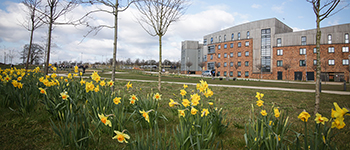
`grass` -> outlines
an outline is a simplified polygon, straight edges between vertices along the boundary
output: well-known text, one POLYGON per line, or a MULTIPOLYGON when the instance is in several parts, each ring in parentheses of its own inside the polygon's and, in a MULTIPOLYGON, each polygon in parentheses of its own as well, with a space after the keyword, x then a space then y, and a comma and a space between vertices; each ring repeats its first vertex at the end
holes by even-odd
MULTIPOLYGON (((300 132, 302 129, 302 122, 297 117, 300 112, 304 109, 312 115, 314 104, 314 93, 304 93, 280 91, 259 90, 235 88, 217 87, 210 87, 214 92, 215 103, 218 108, 223 108, 224 112, 228 114, 229 127, 225 133, 215 139, 223 142, 223 149, 245 149, 245 144, 243 136, 244 132, 244 126, 248 121, 250 114, 251 104, 255 105, 255 92, 260 92, 265 94, 264 99, 266 109, 270 108, 273 104, 288 111, 292 124, 292 129, 300 132)), ((43 105, 40 104, 35 112, 33 112, 29 115, 25 116, 20 115, 13 112, 7 108, 0 108, 1 117, 0 118, 0 146, 3 149, 57 149, 61 148, 59 138, 53 132, 49 124, 49 119, 50 115, 43 109, 43 105)), ((182 85, 174 84, 162 84, 162 97, 160 110, 169 120, 166 124, 159 127, 163 130, 166 125, 167 130, 171 132, 174 127, 177 123, 176 119, 169 110, 168 102, 170 98, 174 98, 173 94, 178 95, 182 85)), ((334 95, 321 93, 320 113, 330 119, 330 111, 333 107, 333 102, 337 102, 342 107, 349 107, 349 103, 350 96, 334 95)), ((339 149, 350 149, 350 135, 349 117, 345 117, 346 127, 340 130, 335 129, 339 134, 337 138, 339 149)), ((126 145, 120 144, 115 140, 112 140, 110 136, 102 134, 101 143, 91 146, 98 149, 121 148, 126 145)), ((143 95, 151 92, 157 92, 157 83, 132 82, 134 88, 142 88, 143 95)), ((119 81, 116 85, 116 89, 122 88, 128 82, 124 81, 119 81)), ((190 89, 195 89, 195 86, 189 86, 190 89)), ((313 116, 309 121, 313 121, 313 116)), ((190 79, 198 81, 199 79, 190 79)), ((206 81, 210 83, 211 79, 206 81)))

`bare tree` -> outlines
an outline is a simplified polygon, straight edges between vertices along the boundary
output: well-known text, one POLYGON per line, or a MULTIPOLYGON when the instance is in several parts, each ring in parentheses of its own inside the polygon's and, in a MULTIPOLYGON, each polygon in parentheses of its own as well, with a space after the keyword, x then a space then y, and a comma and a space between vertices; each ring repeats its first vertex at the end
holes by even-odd
POLYGON ((282 66, 282 68, 283 68, 287 71, 286 75, 287 77, 286 78, 288 79, 288 71, 291 67, 292 66, 288 63, 284 63, 282 66))
POLYGON ((207 64, 204 62, 199 62, 198 65, 201 69, 202 71, 202 68, 207 64))
POLYGON ((166 33, 170 24, 178 20, 184 13, 187 7, 186 2, 186 0, 145 0, 143 1, 139 1, 135 3, 142 17, 139 18, 138 21, 145 31, 152 36, 158 36, 159 40, 159 66, 158 73, 159 71, 158 80, 158 89, 160 92, 161 88, 161 73, 162 51, 162 38, 166 33))
POLYGON ((190 67, 194 64, 192 62, 188 61, 186 64, 186 65, 188 68, 189 71, 190 69, 190 67))
POLYGON ((321 34, 320 25, 321 21, 333 15, 349 5, 349 4, 342 8, 334 12, 333 12, 341 0, 327 0, 321 7, 321 0, 305 0, 308 2, 312 4, 314 13, 315 13, 316 17, 316 29, 317 31, 316 36, 316 40, 317 62, 315 90, 315 107, 314 114, 318 113, 320 98, 320 85, 319 87, 321 70, 320 57, 320 44, 321 34))
POLYGON ((24 60, 22 61, 27 60, 27 64, 25 65, 36 63, 36 64, 43 60, 44 56, 44 47, 38 44, 35 43, 31 44, 26 44, 21 52, 22 57, 19 58, 24 60), (29 54, 29 57, 26 55, 29 54))
POLYGON ((214 66, 218 69, 216 69, 216 75, 215 73, 216 77, 218 74, 218 70, 221 66, 221 64, 216 62, 215 62, 214 66))
POLYGON ((75 0, 66 1, 56 0, 47 0, 47 3, 43 12, 41 9, 40 13, 46 17, 41 21, 48 25, 48 29, 47 46, 46 44, 47 50, 46 59, 44 71, 45 74, 48 74, 48 69, 50 58, 51 42, 53 27, 53 25, 57 25, 68 24, 70 23, 61 23, 56 21, 63 16, 64 16, 69 12, 73 10, 77 5, 78 7, 78 2, 75 0))
POLYGON ((256 63, 256 67, 260 72, 260 79, 262 79, 262 67, 263 67, 261 63, 257 64, 256 63))
MULTIPOLYGON (((22 2, 27 8, 28 21, 22 23, 22 26, 28 30, 29 32, 30 30, 30 37, 27 54, 25 68, 28 69, 28 65, 31 53, 32 46, 34 35, 34 31, 39 28, 43 25, 43 22, 41 20, 43 19, 44 15, 38 13, 38 9, 41 9, 41 0, 23 0, 22 2)), ((33 63, 31 60, 31 64, 33 63)), ((24 53, 23 55, 25 55, 24 53)))

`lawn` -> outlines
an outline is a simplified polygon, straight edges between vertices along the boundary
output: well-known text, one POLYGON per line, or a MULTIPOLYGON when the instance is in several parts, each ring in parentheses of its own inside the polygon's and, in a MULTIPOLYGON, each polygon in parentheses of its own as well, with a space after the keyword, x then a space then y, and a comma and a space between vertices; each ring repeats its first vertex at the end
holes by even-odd
MULTIPOLYGON (((245 141, 243 136, 245 132, 244 127, 250 120, 252 104, 257 110, 259 109, 256 105, 256 92, 264 93, 264 108, 268 109, 272 106, 278 107, 289 114, 292 129, 298 132, 302 132, 303 128, 303 122, 298 119, 298 115, 305 109, 312 116, 309 120, 310 126, 313 126, 314 114, 312 114, 314 107, 314 93, 291 92, 281 91, 260 90, 236 88, 218 87, 208 87, 215 93, 210 99, 218 109, 222 108, 223 113, 227 115, 225 121, 230 123, 225 132, 215 137, 215 143, 222 142, 222 149, 245 149, 245 141)), ((50 117, 52 120, 52 116, 45 108, 45 106, 40 99, 38 104, 33 111, 27 114, 23 114, 13 111, 7 107, 0 106, 0 113, 2 114, 0 118, 0 146, 3 149, 67 149, 61 145, 60 137, 52 130, 50 123, 50 117)), ((171 136, 175 136, 173 131, 179 123, 178 116, 174 116, 174 112, 169 106, 169 100, 173 99, 179 102, 180 90, 183 89, 183 85, 177 84, 162 84, 162 92, 157 91, 157 82, 132 82, 132 87, 127 93, 137 93, 138 96, 159 92, 163 97, 159 102, 159 107, 158 111, 166 117, 168 121, 159 121, 159 128, 163 134, 165 131, 171 136)), ((349 108, 350 102, 349 103, 350 96, 327 94, 322 93, 320 97, 320 113, 328 118, 331 118, 330 113, 332 108, 334 109, 333 102, 337 102, 340 107, 345 107, 349 108)), ((306 88, 308 84, 275 83, 271 83, 247 81, 225 81, 205 79, 210 84, 225 84, 244 85, 265 86, 298 88, 306 88)), ((111 135, 105 132, 100 132, 99 135, 95 134, 98 139, 92 140, 90 149, 97 149, 124 148, 127 144, 120 144, 117 140, 113 140, 111 135)), ((338 133, 335 140, 339 149, 350 149, 350 133, 349 119, 348 115, 345 119, 346 126, 340 130, 333 128, 334 132, 338 133)), ((153 75, 146 75, 134 72, 126 74, 118 74, 117 78, 150 80, 155 80, 157 77, 153 75)), ((194 83, 199 83, 200 78, 193 78, 173 76, 162 77, 162 81, 168 81, 194 83)), ((127 81, 117 81, 115 84, 115 90, 125 90, 127 81)), ((135 140, 135 130, 130 122, 124 126, 128 127, 131 138, 129 141, 135 140)), ((187 91, 196 90, 196 87, 190 85, 187 91)), ((326 85, 323 88, 335 89, 332 85, 326 85)), ((102 78, 105 75, 100 74, 102 78)), ((144 130, 148 130, 145 126, 144 130)), ((294 134, 290 131, 290 135, 294 134)), ((53 122, 58 123, 58 121, 53 122)))

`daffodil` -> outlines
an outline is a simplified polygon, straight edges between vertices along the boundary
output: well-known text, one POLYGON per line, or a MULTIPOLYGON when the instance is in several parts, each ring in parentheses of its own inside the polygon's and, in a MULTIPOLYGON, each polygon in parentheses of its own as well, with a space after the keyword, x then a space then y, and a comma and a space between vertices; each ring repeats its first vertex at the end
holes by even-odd
POLYGON ((202 109, 201 113, 201 117, 206 116, 210 113, 209 112, 208 109, 202 109))
POLYGON ((175 105, 179 105, 179 103, 174 101, 175 100, 170 99, 169 105, 170 107, 174 107, 175 105))
POLYGON ((260 100, 263 98, 264 94, 262 93, 256 92, 256 97, 259 101, 260 100))
POLYGON ((211 105, 215 104, 212 102, 207 103, 210 105, 211 105))
POLYGON ((304 111, 299 114, 298 118, 305 122, 307 122, 308 118, 310 117, 309 113, 304 110, 304 111))
POLYGON ((20 81, 22 80, 22 77, 18 77, 17 80, 20 81))
POLYGON ((196 89, 199 90, 201 86, 200 85, 198 82, 196 85, 196 89))
POLYGON ((98 114, 99 117, 102 123, 103 123, 107 126, 111 127, 112 125, 110 120, 108 120, 108 116, 104 116, 103 114, 98 114))
POLYGON ((130 100, 134 100, 138 101, 138 99, 133 93, 130 98, 130 100))
POLYGON ((47 95, 46 90, 42 88, 39 88, 41 94, 43 94, 47 95))
POLYGON ((134 105, 136 101, 132 99, 128 99, 130 100, 130 104, 134 105))
POLYGON ((186 89, 188 86, 189 85, 183 84, 183 88, 186 89))
POLYGON ((97 85, 94 89, 95 92, 99 92, 99 85, 97 85))
POLYGON ((114 81, 112 80, 111 80, 108 82, 107 83, 110 87, 114 85, 114 81))
POLYGON ((22 89, 23 88, 23 84, 20 82, 17 83, 17 88, 22 89))
POLYGON ((192 99, 191 102, 193 106, 197 106, 199 103, 199 101, 195 99, 192 99))
POLYGON ((100 83, 101 86, 105 86, 106 84, 105 80, 102 80, 100 83))
POLYGON ((261 112, 260 112, 262 116, 267 116, 267 114, 266 110, 261 110, 261 112))
POLYGON ((196 115, 198 111, 196 108, 192 107, 191 109, 191 113, 192 115, 196 115))
POLYGON ((69 99, 69 96, 67 92, 65 91, 59 94, 62 96, 60 96, 63 100, 67 100, 68 97, 69 99))
POLYGON ((127 90, 129 90, 129 88, 132 88, 132 83, 130 83, 130 81, 126 84, 127 90))
POLYGON ((54 74, 51 74, 51 78, 53 78, 53 79, 57 77, 56 73, 52 73, 54 74))
POLYGON ((70 72, 67 77, 70 79, 72 79, 72 74, 70 72))
POLYGON ((343 118, 343 117, 346 113, 350 113, 348 112, 350 111, 345 108, 343 108, 341 109, 335 101, 334 103, 333 103, 335 107, 335 111, 333 115, 335 119, 336 118, 343 118))
POLYGON ((179 116, 185 117, 185 109, 183 110, 178 110, 179 114, 179 116))
POLYGON ((186 107, 190 106, 190 101, 187 99, 183 99, 182 102, 183 106, 186 107))
POLYGON ((117 106, 120 102, 121 104, 121 97, 115 97, 113 100, 113 101, 117 106))
POLYGON ((17 87, 18 83, 17 80, 12 80, 12 83, 14 87, 17 87))
POLYGON ((324 126, 325 122, 329 121, 328 120, 326 117, 322 117, 322 115, 318 113, 317 112, 315 120, 317 124, 322 123, 324 126))
POLYGON ((280 115, 280 110, 279 112, 278 108, 274 108, 274 114, 277 119, 280 115))
POLYGON ((82 79, 81 78, 80 84, 82 85, 86 83, 86 81, 82 79))
POLYGON ((95 87, 93 83, 92 84, 92 80, 91 82, 86 82, 85 87, 87 93, 94 90, 95 87))
POLYGON ((117 134, 111 139, 116 139, 119 141, 117 142, 123 143, 123 142, 127 143, 129 142, 125 140, 128 139, 130 139, 130 136, 122 132, 116 131, 115 130, 113 131, 117 134))
POLYGON ((150 122, 149 118, 149 114, 148 114, 150 111, 145 112, 144 110, 141 111, 140 109, 139 111, 148 123, 149 122, 150 122))
POLYGON ((157 100, 161 100, 161 95, 158 93, 156 93, 153 98, 157 100))
POLYGON ((180 89, 180 93, 183 97, 184 96, 188 93, 183 89, 181 91, 180 89))
POLYGON ((331 129, 332 128, 336 127, 337 129, 341 129, 345 127, 344 118, 336 118, 332 123, 331 129))
POLYGON ((256 105, 260 107, 263 106, 264 101, 260 100, 256 101, 258 103, 256 105))

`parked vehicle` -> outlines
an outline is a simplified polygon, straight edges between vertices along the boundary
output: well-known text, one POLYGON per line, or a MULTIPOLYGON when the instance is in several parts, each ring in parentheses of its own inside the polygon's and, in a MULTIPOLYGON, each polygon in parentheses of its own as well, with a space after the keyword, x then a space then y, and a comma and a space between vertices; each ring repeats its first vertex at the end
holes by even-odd
POLYGON ((210 70, 205 70, 207 71, 202 72, 202 76, 211 76, 212 75, 210 70))

